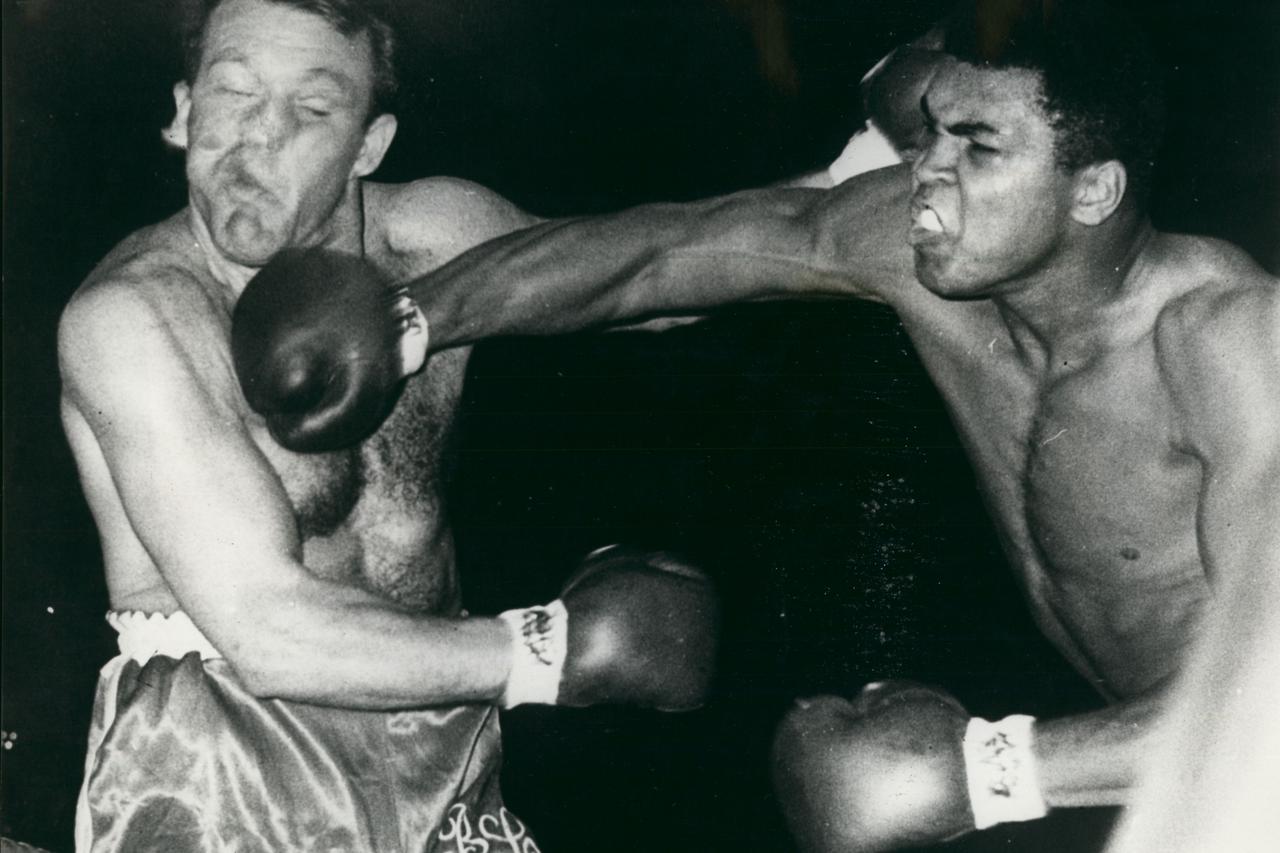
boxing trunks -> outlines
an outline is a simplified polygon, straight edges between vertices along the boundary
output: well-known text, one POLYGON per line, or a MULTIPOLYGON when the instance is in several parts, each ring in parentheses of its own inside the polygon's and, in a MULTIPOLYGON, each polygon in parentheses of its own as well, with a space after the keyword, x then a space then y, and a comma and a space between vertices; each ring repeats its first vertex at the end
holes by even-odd
POLYGON ((76 851, 167 851, 333 851, 439 853, 535 853, 538 849, 523 824, 503 807, 499 786, 501 750, 497 709, 482 704, 399 712, 358 711, 255 698, 185 615, 110 614, 107 619, 118 631, 121 654, 101 669, 76 824, 76 851))

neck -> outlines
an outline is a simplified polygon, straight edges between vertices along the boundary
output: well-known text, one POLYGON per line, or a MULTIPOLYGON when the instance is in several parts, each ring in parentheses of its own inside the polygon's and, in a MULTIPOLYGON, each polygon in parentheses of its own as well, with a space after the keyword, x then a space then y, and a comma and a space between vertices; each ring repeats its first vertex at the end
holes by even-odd
POLYGON ((1034 363, 1056 369, 1078 363, 1106 346, 1112 329, 1105 321, 1107 312, 1127 289, 1134 278, 1144 251, 1155 232, 1146 217, 1135 214, 1110 224, 1107 232, 1086 231, 1063 247, 1049 265, 1026 280, 1015 290, 995 298, 995 303, 1021 352, 1034 363))

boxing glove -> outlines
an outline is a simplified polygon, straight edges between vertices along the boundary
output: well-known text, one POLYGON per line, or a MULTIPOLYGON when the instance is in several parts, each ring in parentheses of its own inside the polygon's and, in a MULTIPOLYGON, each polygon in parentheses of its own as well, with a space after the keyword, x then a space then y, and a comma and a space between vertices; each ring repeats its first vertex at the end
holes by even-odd
POLYGON ((909 682, 886 682, 869 686, 851 701, 827 695, 796 703, 778 727, 772 751, 773 780, 785 817, 800 849, 809 853, 864 853, 916 846, 949 839, 975 828, 968 795, 963 742, 969 715, 954 698, 942 691, 909 682))
POLYGON ((706 703, 715 663, 719 626, 718 600, 708 579, 698 570, 670 556, 615 546, 589 554, 556 601, 548 606, 509 611, 500 616, 511 627, 513 663, 502 704, 506 707, 529 703, 583 706, 602 704, 626 704, 664 710, 690 710, 706 703))
POLYGON ((301 453, 335 450, 361 442, 376 430, 394 406, 403 386, 403 379, 421 367, 427 351, 426 319, 405 292, 393 289, 367 260, 324 249, 291 249, 280 252, 253 277, 238 300, 232 315, 231 348, 234 367, 249 407, 263 416, 272 435, 282 446, 301 453))

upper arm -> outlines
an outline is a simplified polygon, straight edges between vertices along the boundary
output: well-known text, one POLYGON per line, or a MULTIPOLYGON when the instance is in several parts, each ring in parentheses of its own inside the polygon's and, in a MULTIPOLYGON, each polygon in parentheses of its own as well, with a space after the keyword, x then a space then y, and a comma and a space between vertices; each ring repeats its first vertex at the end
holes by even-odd
MULTIPOLYGON (((603 224, 620 256, 639 259, 619 272, 625 278, 638 268, 651 286, 637 290, 638 297, 653 302, 653 291, 659 294, 658 305, 679 306, 687 313, 740 301, 853 297, 893 303, 914 278, 912 259, 906 240, 906 206, 910 185, 906 167, 897 167, 859 175, 833 190, 771 189, 748 191, 691 205, 655 205, 635 209, 603 224)), ((626 318, 646 313, 624 303, 618 314, 626 318)))
POLYGON ((199 299, 182 300, 185 283, 176 279, 168 296, 111 281, 84 290, 68 305, 59 328, 59 355, 66 405, 88 424, 130 526, 182 606, 229 658, 242 646, 246 604, 268 600, 301 574, 299 539, 290 506, 279 480, 250 438, 236 404, 234 384, 218 324, 180 316, 179 310, 200 314, 199 299), (172 302, 187 303, 176 311, 172 302))
POLYGON ((1199 507, 1199 530, 1202 555, 1211 579, 1280 560, 1280 445, 1280 293, 1273 280, 1266 279, 1251 287, 1199 291, 1172 304, 1162 315, 1156 332, 1160 364, 1168 382, 1185 439, 1204 467, 1199 507))

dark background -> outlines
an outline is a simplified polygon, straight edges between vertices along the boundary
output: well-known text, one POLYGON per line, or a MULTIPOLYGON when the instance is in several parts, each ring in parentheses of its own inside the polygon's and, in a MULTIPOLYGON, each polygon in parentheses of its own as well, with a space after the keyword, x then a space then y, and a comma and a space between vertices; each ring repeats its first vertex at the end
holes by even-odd
MULTIPOLYGON (((506 798, 550 850, 787 850, 768 787, 765 757, 773 725, 795 695, 851 691, 872 678, 904 675, 948 686, 977 714, 1063 714, 1098 702, 1037 635, 1006 571, 948 421, 893 317, 875 306, 794 304, 739 309, 660 335, 623 334, 488 342, 477 349, 466 391, 453 510, 469 607, 476 613, 548 600, 584 551, 617 539, 684 550, 709 568, 726 598, 727 618, 718 698, 701 712, 676 716, 611 709, 523 709, 506 715, 506 798)), ((872 61, 940 16, 948 3, 838 0, 444 0, 399 4, 405 27, 405 96, 399 138, 378 178, 395 181, 439 173, 474 178, 544 216, 605 211, 649 200, 691 198, 771 181, 828 163, 860 120, 855 84, 872 61)), ((57 419, 56 318, 72 289, 117 240, 184 204, 180 158, 160 145, 178 69, 176 5, 165 0, 4 0, 4 147, 3 834, 67 851, 96 669, 114 653, 96 538, 57 419)), ((1171 127, 1154 200, 1158 225, 1226 237, 1242 245, 1273 273, 1280 267, 1280 15, 1274 2, 1136 2, 1171 70, 1171 127)), ((981 835, 970 848, 1052 850, 1095 848, 1110 815, 1079 812, 981 835)))

